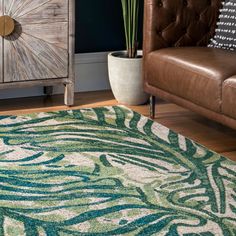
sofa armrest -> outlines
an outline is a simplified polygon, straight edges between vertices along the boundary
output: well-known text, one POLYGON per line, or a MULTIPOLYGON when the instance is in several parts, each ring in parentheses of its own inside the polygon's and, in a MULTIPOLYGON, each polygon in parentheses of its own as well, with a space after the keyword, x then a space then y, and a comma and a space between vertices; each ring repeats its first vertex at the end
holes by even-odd
POLYGON ((217 21, 221 4, 221 0, 144 0, 144 43, 143 45, 144 55, 152 51, 167 47, 190 46, 205 46, 209 43, 210 38, 214 36, 217 21))

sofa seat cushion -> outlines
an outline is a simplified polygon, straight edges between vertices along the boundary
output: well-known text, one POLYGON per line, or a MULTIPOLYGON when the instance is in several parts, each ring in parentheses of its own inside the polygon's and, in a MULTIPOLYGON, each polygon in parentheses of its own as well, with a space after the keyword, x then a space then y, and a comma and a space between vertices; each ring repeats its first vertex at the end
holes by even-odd
POLYGON ((228 78, 236 74, 236 68, 235 64, 236 60, 236 53, 234 52, 221 49, 202 47, 180 47, 178 48, 168 48, 155 51, 147 55, 146 60, 146 65, 145 76, 148 84, 188 100, 196 104, 217 112, 221 112, 222 94, 222 83, 228 78))
POLYGON ((236 119, 236 76, 234 76, 229 79, 225 80, 225 81, 223 84, 223 95, 222 106, 222 110, 223 114, 224 114, 233 118, 236 119))

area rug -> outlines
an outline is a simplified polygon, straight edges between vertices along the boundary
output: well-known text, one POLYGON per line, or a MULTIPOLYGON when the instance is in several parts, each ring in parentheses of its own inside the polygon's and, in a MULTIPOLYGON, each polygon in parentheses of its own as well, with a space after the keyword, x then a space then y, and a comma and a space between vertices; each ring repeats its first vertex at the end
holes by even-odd
POLYGON ((34 114, 22 116, 6 116, 0 117, 0 235, 15 236, 46 235, 50 236, 87 235, 95 236, 126 235, 164 235, 173 236, 182 235, 189 236, 200 235, 204 236, 217 235, 236 235, 236 164, 192 141, 145 117, 122 106, 34 114))

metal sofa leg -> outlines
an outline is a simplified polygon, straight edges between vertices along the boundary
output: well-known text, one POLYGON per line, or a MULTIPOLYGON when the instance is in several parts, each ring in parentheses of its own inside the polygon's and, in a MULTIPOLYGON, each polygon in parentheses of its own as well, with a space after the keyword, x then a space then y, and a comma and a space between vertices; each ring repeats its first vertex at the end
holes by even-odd
POLYGON ((150 98, 150 117, 151 119, 155 119, 155 112, 156 98, 155 96, 151 95, 150 98))

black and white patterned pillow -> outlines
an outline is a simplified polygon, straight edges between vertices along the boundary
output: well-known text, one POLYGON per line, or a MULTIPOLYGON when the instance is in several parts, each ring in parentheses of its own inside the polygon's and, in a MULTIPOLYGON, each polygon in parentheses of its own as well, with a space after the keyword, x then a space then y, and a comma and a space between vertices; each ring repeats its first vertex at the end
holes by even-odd
POLYGON ((226 49, 231 50, 236 50, 236 0, 225 0, 223 3, 223 7, 221 10, 219 18, 219 22, 217 24, 216 34, 215 35, 208 46, 210 47, 226 49))

